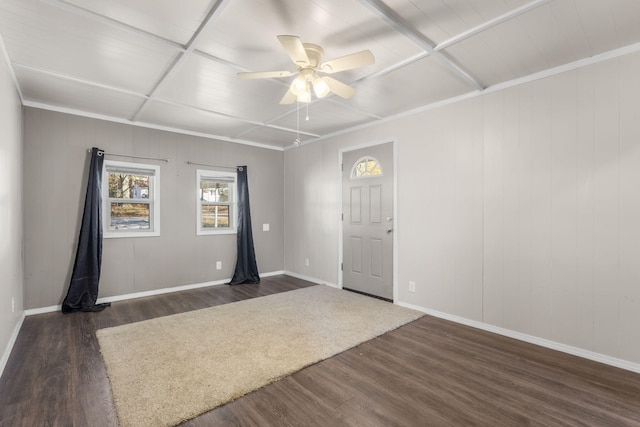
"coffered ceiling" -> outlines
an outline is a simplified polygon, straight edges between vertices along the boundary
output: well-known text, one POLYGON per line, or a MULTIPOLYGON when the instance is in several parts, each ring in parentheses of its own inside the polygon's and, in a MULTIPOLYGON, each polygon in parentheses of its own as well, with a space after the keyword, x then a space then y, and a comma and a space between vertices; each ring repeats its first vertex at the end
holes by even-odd
POLYGON ((290 147, 298 135, 303 143, 310 143, 347 130, 379 122, 549 72, 561 71, 605 55, 640 50, 640 0, 167 0, 1 0, 0 5, 0 31, 5 59, 9 62, 24 105, 279 149, 290 147), (375 57, 375 64, 331 75, 357 89, 349 100, 333 95, 304 104, 279 105, 293 78, 239 80, 237 72, 278 70, 297 71, 279 42, 277 35, 297 35, 305 42, 323 46, 326 61, 368 48, 375 57))

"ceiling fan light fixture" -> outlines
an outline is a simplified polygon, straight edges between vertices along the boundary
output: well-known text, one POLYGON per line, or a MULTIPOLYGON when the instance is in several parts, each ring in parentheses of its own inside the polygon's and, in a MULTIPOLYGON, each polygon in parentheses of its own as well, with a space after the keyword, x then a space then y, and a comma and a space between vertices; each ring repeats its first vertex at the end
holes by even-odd
POLYGON ((330 92, 330 88, 324 78, 317 78, 312 81, 313 88, 315 93, 318 98, 322 98, 329 94, 330 92))
POLYGON ((311 101, 311 93, 309 89, 307 88, 308 89, 297 96, 297 101, 301 103, 310 103, 311 101))
POLYGON ((292 82, 292 83, 290 87, 291 92, 298 96, 302 95, 304 92, 308 92, 307 87, 307 82, 306 78, 302 75, 298 75, 292 82))

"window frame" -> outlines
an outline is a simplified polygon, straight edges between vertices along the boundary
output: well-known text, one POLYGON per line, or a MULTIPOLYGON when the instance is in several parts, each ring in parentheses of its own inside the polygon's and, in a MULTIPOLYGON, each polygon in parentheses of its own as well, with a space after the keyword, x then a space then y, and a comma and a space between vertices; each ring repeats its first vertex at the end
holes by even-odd
POLYGON ((384 173, 382 165, 376 157, 371 156, 367 155, 362 157, 355 161, 351 168, 350 176, 349 179, 362 179, 375 178, 384 176, 384 173), (375 162, 375 163, 380 170, 380 174, 356 175, 357 167, 363 162, 371 162, 371 161, 375 162))
POLYGON ((103 213, 102 218, 103 234, 103 238, 108 238, 155 237, 160 236, 160 166, 156 165, 130 162, 126 162, 110 160, 105 159, 103 164, 102 181, 102 203, 103 213), (126 172, 140 175, 147 172, 149 177, 149 196, 147 201, 136 199, 118 199, 109 197, 109 177, 110 169, 120 169, 126 172), (115 200, 137 200, 132 203, 144 203, 149 205, 149 229, 132 230, 128 229, 122 230, 111 230, 111 202, 115 200))
POLYGON ((196 174, 196 235, 210 235, 233 234, 237 234, 237 173, 233 172, 227 172, 212 170, 197 169, 196 174), (225 205, 229 206, 229 217, 230 227, 224 228, 206 228, 202 227, 202 210, 203 202, 200 197, 201 183, 203 179, 215 181, 225 182, 230 184, 230 194, 228 202, 210 202, 206 205, 225 205))

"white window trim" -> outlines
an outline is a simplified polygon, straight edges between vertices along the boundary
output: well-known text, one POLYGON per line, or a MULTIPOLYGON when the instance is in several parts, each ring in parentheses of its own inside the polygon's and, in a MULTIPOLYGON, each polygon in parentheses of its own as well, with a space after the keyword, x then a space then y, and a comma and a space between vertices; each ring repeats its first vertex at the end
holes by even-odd
POLYGON ((156 165, 138 163, 115 161, 105 159, 103 166, 102 181, 103 233, 103 238, 120 238, 143 237, 155 237, 160 236, 160 166, 156 165), (108 167, 113 167, 136 170, 146 170, 153 171, 154 178, 153 179, 152 204, 152 209, 150 210, 151 218, 151 229, 134 231, 130 230, 124 231, 114 231, 110 230, 109 215, 110 210, 108 194, 108 167))
POLYGON ((196 223, 196 235, 210 235, 233 234, 237 233, 237 173, 206 170, 198 169, 196 175, 196 223), (229 204, 230 210, 230 215, 231 227, 224 229, 204 229, 201 225, 202 219, 201 201, 199 197, 201 178, 212 179, 221 178, 227 181, 231 178, 233 181, 231 191, 232 200, 229 204))

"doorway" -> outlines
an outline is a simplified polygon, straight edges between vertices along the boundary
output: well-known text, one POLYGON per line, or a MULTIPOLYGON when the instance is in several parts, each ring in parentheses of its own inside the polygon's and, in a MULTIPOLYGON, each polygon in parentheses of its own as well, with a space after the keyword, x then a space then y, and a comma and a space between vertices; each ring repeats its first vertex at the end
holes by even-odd
POLYGON ((393 257, 394 233, 394 146, 393 142, 342 152, 342 253, 343 257, 342 268, 342 288, 393 301, 394 295, 394 261, 393 257))

